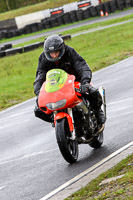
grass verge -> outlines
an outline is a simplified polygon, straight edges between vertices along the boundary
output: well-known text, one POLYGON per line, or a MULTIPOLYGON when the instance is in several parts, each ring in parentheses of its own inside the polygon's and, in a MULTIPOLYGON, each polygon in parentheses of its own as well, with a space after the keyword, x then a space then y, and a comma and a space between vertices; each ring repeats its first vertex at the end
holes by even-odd
MULTIPOLYGON (((133 45, 132 47, 133 41, 133 22, 129 23, 125 24, 103 30, 79 36, 72 39, 73 40, 66 41, 66 45, 67 44, 75 48, 80 55, 85 59, 90 66, 93 72, 95 71, 117 62, 128 57, 133 55, 133 45)), ((34 51, 22 54, 16 54, 18 55, 2 58, 0 60, 0 111, 8 107, 21 102, 30 98, 34 96, 33 89, 33 84, 35 77, 36 67, 37 69, 38 58, 40 54, 43 50, 43 48, 40 48, 34 51)))
POLYGON ((100 176, 92 181, 85 187, 80 190, 64 200, 106 200, 104 199, 111 200, 132 200, 133 198, 133 154, 123 160, 114 167, 106 172, 101 174, 100 176), (111 179, 112 178, 117 177, 120 176, 122 177, 115 180, 111 179), (105 181, 106 179, 106 182, 102 182, 105 181))

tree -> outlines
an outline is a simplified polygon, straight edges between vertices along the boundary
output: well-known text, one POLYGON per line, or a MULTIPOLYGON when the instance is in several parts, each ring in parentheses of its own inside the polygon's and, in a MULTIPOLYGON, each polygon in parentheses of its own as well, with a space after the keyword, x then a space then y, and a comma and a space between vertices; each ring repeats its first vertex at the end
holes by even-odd
POLYGON ((9 0, 5 0, 6 6, 8 11, 12 9, 10 7, 9 4, 9 0))

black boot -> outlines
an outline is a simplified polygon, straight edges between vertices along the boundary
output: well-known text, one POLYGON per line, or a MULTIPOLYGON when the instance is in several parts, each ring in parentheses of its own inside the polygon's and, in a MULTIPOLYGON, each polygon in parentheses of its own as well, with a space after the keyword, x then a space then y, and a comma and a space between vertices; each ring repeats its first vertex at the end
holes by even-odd
POLYGON ((53 123, 54 121, 54 117, 53 113, 51 114, 46 114, 40 110, 38 106, 35 106, 34 112, 36 117, 37 117, 47 122, 49 122, 53 123))
POLYGON ((99 109, 98 109, 94 111, 97 119, 98 124, 104 124, 106 120, 104 113, 101 108, 99 109))

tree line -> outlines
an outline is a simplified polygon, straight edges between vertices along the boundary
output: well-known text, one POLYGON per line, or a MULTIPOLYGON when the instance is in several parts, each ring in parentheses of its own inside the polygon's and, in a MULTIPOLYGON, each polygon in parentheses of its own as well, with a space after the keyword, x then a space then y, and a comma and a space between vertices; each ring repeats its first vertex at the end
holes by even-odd
POLYGON ((46 1, 48 0, 0 0, 0 13, 12 10, 23 7, 30 5, 34 5, 34 4, 46 1))

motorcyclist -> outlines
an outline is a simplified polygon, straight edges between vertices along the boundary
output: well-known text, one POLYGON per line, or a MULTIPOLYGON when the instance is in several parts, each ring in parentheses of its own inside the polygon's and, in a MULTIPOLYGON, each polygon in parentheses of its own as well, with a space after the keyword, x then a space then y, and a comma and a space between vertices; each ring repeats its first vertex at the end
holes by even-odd
POLYGON ((76 81, 79 81, 81 84, 81 88, 80 86, 81 92, 86 96, 84 97, 88 98, 94 110, 99 124, 104 124, 105 122, 105 117, 103 112, 101 109, 102 102, 102 98, 98 90, 91 86, 90 84, 92 76, 92 73, 90 68, 86 62, 72 47, 65 45, 63 39, 59 36, 55 34, 50 36, 45 40, 44 45, 44 50, 40 56, 37 70, 36 74, 36 78, 34 84, 34 91, 37 97, 37 101, 36 99, 37 104, 34 111, 35 112, 35 116, 45 121, 49 122, 53 122, 53 114, 46 114, 39 109, 38 104, 38 97, 40 90, 41 87, 43 83, 46 79, 46 74, 49 70, 57 68, 62 69, 68 73, 68 74, 72 74, 76 76, 76 81), (86 92, 89 92, 89 95, 86 95, 86 92))

